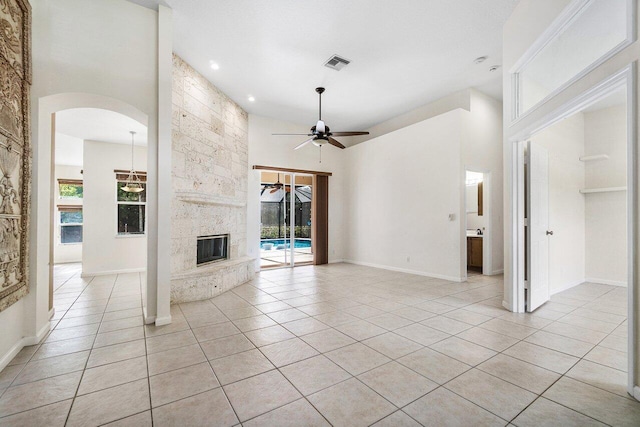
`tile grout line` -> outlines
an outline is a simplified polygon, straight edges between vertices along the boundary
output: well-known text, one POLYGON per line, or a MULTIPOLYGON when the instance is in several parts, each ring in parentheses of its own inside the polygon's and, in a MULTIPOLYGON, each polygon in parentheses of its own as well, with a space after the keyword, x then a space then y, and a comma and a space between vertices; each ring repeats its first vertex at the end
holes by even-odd
MULTIPOLYGON (((39 350, 41 346, 51 333, 51 329, 41 340, 37 345, 36 343, 37 349, 29 357, 22 367, 16 375, 11 381, 9 385, 0 393, 0 398, 13 386, 16 380, 19 376, 24 370, 27 366, 27 364, 31 361, 33 357, 39 350)), ((83 287, 83 289, 78 295, 72 304, 73 305, 84 291, 89 284, 93 278, 83 287)), ((68 282, 68 281, 72 279, 75 274, 71 276, 59 287, 61 287, 68 282)), ((62 318, 57 321, 62 319, 67 314, 68 308, 62 318)), ((49 405, 41 405, 40 407, 49 405)), ((22 411, 17 413, 21 413, 26 411, 22 411)), ((57 403, 61 401, 56 402, 51 403, 57 403)), ((16 366, 14 365, 8 365, 11 366, 16 366)), ((28 384, 28 382, 23 384, 28 384)), ((30 409, 35 409, 34 407, 30 409)), ((0 417, 1 419, 5 417, 0 417)), ((55 329, 55 325, 54 327, 53 329, 55 329)), ((57 327, 57 322, 56 325, 57 327)), ((78 371, 73 371, 76 372, 78 371)), ((47 377, 50 378, 52 377, 47 377)))
MULTIPOLYGON (((153 427, 154 423, 153 414, 152 409, 153 409, 150 379, 151 377, 149 369, 148 355, 149 355, 147 343, 147 337, 146 326, 143 314, 143 324, 142 328, 145 347, 145 361, 147 377, 147 385, 149 396, 149 412, 151 420, 151 427, 153 427)), ((139 284, 141 299, 142 306, 144 307, 143 291, 141 274, 138 275, 139 280, 139 284)))
MULTIPOLYGON (((219 387, 223 394, 227 403, 232 410, 236 419, 241 426, 241 422, 242 423, 235 408, 231 402, 221 382, 203 348, 201 342, 197 338, 193 332, 193 329, 187 318, 187 323, 189 326, 191 332, 196 340, 201 351, 205 358, 206 362, 219 385, 219 387)), ((179 307, 180 311, 186 320, 186 317, 181 307, 179 307)), ((233 324, 226 315, 222 313, 225 318, 226 318, 233 324)), ((212 301, 212 305, 217 308, 212 301)), ((204 392, 211 391, 212 390, 208 390, 204 392)), ((152 412, 152 419, 153 417, 153 410, 152 412)))
MULTIPOLYGON (((432 351, 442 354, 447 357, 457 360, 456 358, 440 352, 430 347, 435 344, 444 340, 454 337, 461 339, 470 343, 474 345, 478 345, 484 348, 488 348, 492 351, 496 351, 483 345, 472 342, 458 336, 460 334, 470 329, 474 328, 479 327, 492 333, 507 337, 509 337, 508 335, 504 335, 500 333, 493 331, 489 329, 482 328, 483 324, 496 319, 502 320, 519 326, 530 328, 536 330, 525 337, 521 339, 517 339, 515 343, 501 351, 496 352, 496 354, 481 362, 471 367, 467 370, 459 375, 451 379, 443 384, 438 384, 436 388, 428 393, 424 395, 419 397, 413 401, 397 410, 402 410, 402 408, 406 408, 406 406, 420 399, 433 391, 437 390, 438 388, 443 387, 446 389, 445 385, 452 381, 456 378, 474 369, 478 369, 480 371, 505 382, 511 384, 516 387, 523 388, 515 384, 511 383, 510 381, 504 380, 488 372, 486 372, 479 368, 480 365, 487 361, 492 359, 498 355, 498 354, 502 354, 510 348, 524 341, 525 342, 531 345, 539 345, 525 340, 540 331, 542 331, 563 337, 563 335, 557 334, 551 332, 545 331, 545 328, 555 323, 563 323, 572 327, 578 328, 582 327, 568 323, 561 322, 561 319, 569 315, 573 314, 588 321, 611 323, 597 319, 592 319, 588 317, 584 317, 574 313, 576 311, 580 309, 585 309, 587 305, 591 304, 596 300, 605 296, 606 295, 615 291, 615 288, 611 288, 611 289, 595 298, 588 301, 580 301, 582 304, 579 306, 569 306, 573 309, 569 312, 565 313, 560 317, 556 319, 547 319, 543 317, 541 318, 547 320, 551 321, 546 325, 541 328, 536 327, 532 327, 523 323, 510 320, 501 316, 494 316, 496 315, 487 316, 491 318, 485 321, 478 324, 470 324, 466 322, 462 321, 462 322, 470 326, 465 331, 461 331, 456 334, 451 334, 445 331, 443 331, 437 328, 432 328, 447 335, 447 337, 433 343, 427 346, 421 343, 417 343, 421 347, 419 349, 396 358, 390 358, 389 356, 389 361, 364 372, 368 372, 370 371, 391 363, 392 362, 401 363, 396 360, 427 348, 432 351)), ((362 306, 372 308, 380 311, 380 313, 375 315, 362 318, 356 316, 358 318, 348 322, 333 326, 327 324, 327 330, 332 330, 337 333, 344 334, 343 332, 337 329, 337 327, 351 323, 362 322, 380 327, 380 326, 374 323, 370 322, 369 318, 370 319, 379 316, 377 315, 393 314, 397 316, 393 311, 400 310, 403 308, 414 308, 424 310, 424 309, 415 306, 422 304, 426 302, 436 302, 434 303, 449 305, 437 300, 442 300, 446 298, 451 297, 456 298, 454 295, 462 294, 463 293, 472 291, 476 289, 482 289, 482 288, 495 286, 494 284, 488 283, 488 284, 466 289, 461 291, 449 294, 444 295, 431 299, 427 299, 425 300, 421 298, 421 301, 414 305, 410 305, 399 302, 400 300, 404 301, 407 299, 399 298, 391 300, 396 303, 405 306, 400 308, 394 309, 384 308, 380 309, 371 305, 371 300, 364 302, 361 300, 358 301, 358 307, 362 306)), ((305 306, 292 306, 286 302, 288 300, 302 297, 294 297, 283 299, 278 298, 272 295, 280 293, 295 292, 305 289, 313 287, 313 286, 303 288, 299 288, 295 287, 295 279, 292 279, 289 284, 271 287, 268 288, 279 288, 278 292, 274 292, 274 294, 270 294, 270 293, 262 289, 250 284, 257 292, 264 293, 268 295, 273 298, 277 298, 275 302, 281 302, 290 306, 290 307, 268 313, 263 312, 259 316, 263 315, 271 319, 270 314, 275 313, 279 311, 288 310, 292 309, 299 310, 299 308, 305 306)), ((480 305, 492 308, 500 308, 489 303, 485 304, 481 304, 481 303, 490 301, 495 299, 495 296, 471 302, 464 300, 467 304, 456 306, 450 305, 451 310, 443 313, 437 313, 429 312, 435 315, 431 318, 445 318, 450 319, 454 321, 461 322, 460 320, 447 316, 447 314, 452 312, 462 310, 466 310, 476 314, 482 315, 486 316, 486 314, 479 313, 473 310, 467 310, 470 306, 480 305)), ((583 358, 595 348, 601 345, 603 341, 613 335, 614 333, 626 320, 621 320, 611 332, 607 332, 605 336, 599 340, 597 344, 587 343, 594 346, 586 354, 581 357, 577 357, 577 360, 564 374, 560 374, 560 377, 556 380, 540 394, 536 393, 532 393, 537 396, 536 398, 519 413, 515 416, 518 416, 532 404, 540 398, 544 392, 545 392, 566 375, 576 364, 583 360, 588 360, 583 358)), ((429 328, 431 327, 422 323, 424 320, 420 321, 416 321, 402 317, 411 322, 410 324, 400 327, 401 328, 389 329, 382 327, 385 331, 370 337, 360 340, 356 339, 353 343, 347 344, 336 349, 330 350, 333 351, 338 350, 347 346, 352 345, 357 343, 362 344, 373 351, 379 353, 376 349, 371 347, 363 342, 372 338, 389 333, 392 333, 398 336, 416 343, 411 339, 395 333, 395 331, 404 327, 409 326, 415 325, 417 323, 429 328)), ((337 298, 327 300, 324 296, 320 296, 321 299, 312 303, 306 305, 321 304, 326 304, 331 306, 331 301, 343 299, 352 297, 351 295, 358 292, 362 292, 366 286, 364 283, 358 285, 353 292, 341 294, 337 298)), ((388 285, 384 285, 382 284, 393 282, 390 280, 388 281, 382 280, 374 283, 379 284, 381 286, 370 286, 380 290, 382 292, 373 292, 369 294, 378 299, 383 298, 385 289, 388 293, 388 285)), ((265 372, 269 372, 274 370, 278 370, 292 386, 295 389, 299 392, 299 391, 284 374, 282 374, 281 368, 288 366, 294 363, 297 363, 304 360, 321 355, 327 358, 326 353, 320 352, 316 349, 314 349, 320 353, 319 354, 302 359, 280 367, 275 367, 275 369, 271 369, 265 372)), ((322 285, 320 285, 321 289, 319 291, 312 293, 306 293, 300 294, 304 297, 332 292, 332 288, 335 288, 328 283, 327 284, 326 289, 322 289, 322 285)), ((304 340, 304 336, 312 334, 317 332, 311 332, 311 333, 300 335, 295 334, 290 338, 286 340, 280 341, 275 342, 277 343, 284 342, 288 340, 292 340, 296 338, 304 342, 312 348, 315 348, 304 340)), ((244 297, 252 297, 250 295, 246 295, 243 297, 232 290, 231 293, 241 300, 245 301, 249 306, 255 308, 255 306, 261 304, 253 304, 244 297)), ((353 378, 357 379, 360 383, 366 386, 366 387, 386 400, 384 397, 370 387, 363 383, 358 377, 359 376, 354 376, 349 373, 350 377, 336 384, 347 381, 353 378)), ((228 315, 219 308, 211 298, 209 301, 212 305, 214 307, 223 314, 223 315, 231 324, 235 325, 234 321, 231 320, 228 315)), ((145 346, 145 357, 148 356, 147 338, 153 338, 147 336, 146 327, 143 327, 144 332, 145 346)), ((332 306, 335 310, 335 312, 348 313, 345 309, 351 308, 349 307, 345 307, 341 308, 336 306, 332 306)), ((323 323, 322 321, 307 313, 304 311, 305 317, 299 320, 311 318, 321 323, 323 323)), ((557 351, 562 354, 566 354, 572 357, 576 357, 576 356, 567 353, 543 346, 540 347, 550 350, 548 351, 557 351)), ((201 341, 196 338, 196 342, 199 346, 200 350, 204 353, 204 351, 202 347, 202 343, 210 341, 214 341, 212 340, 201 341)), ((274 320, 277 325, 288 330, 284 324, 291 322, 288 320, 282 323, 274 320)), ((193 335, 193 328, 187 319, 187 316, 183 314, 185 320, 189 326, 189 330, 193 335)), ((263 352, 260 347, 256 347, 255 349, 259 350, 260 354, 272 363, 269 359, 263 352)), ((247 339, 246 333, 252 331, 239 331, 239 334, 232 334, 235 335, 243 335, 247 339)), ((414 372, 422 377, 428 378, 423 375, 404 365, 402 365, 414 372)), ((150 378, 149 374, 148 365, 147 366, 147 376, 149 384, 149 391, 150 389, 150 378)), ((442 284, 434 285, 433 288, 439 288, 448 284, 443 283, 442 284)), ((236 382, 263 374, 263 373, 258 374, 236 381, 236 382)), ((306 396, 300 394, 303 398, 313 406, 306 396)), ((278 407, 264 413, 268 413, 292 402, 286 404, 278 407)), ((590 385, 579 380, 576 380, 571 377, 566 377, 571 379, 585 384, 590 385)), ((324 389, 314 392, 314 394, 333 386, 337 385, 333 384, 335 385, 329 386, 324 389)), ((90 350, 93 351, 96 337, 94 335, 94 343, 90 350)), ((608 393, 614 396, 621 397, 615 393, 610 392, 608 393)), ((461 396, 465 400, 470 402, 477 406, 482 407, 476 404, 461 396)), ((541 369, 547 369, 534 364, 531 366, 535 366, 541 369)), ((227 401, 235 412, 235 407, 234 409, 227 397, 227 401)), ((206 358, 209 365, 211 368, 211 360, 206 358)), ((75 401, 77 394, 78 388, 76 394, 73 399, 72 406, 75 401)), ((214 375, 220 384, 220 382, 217 377, 217 375, 214 370, 214 375)), ((226 393, 224 390, 224 386, 220 385, 226 397, 226 393)), ((602 365, 597 362, 591 362, 601 366, 605 366, 607 365, 602 365)), ((107 311, 103 311, 102 316, 103 320, 106 312, 107 311)), ((112 295, 114 291, 115 283, 111 290, 112 295)), ((83 376, 86 369, 86 363, 82 374, 83 376)), ((84 288, 83 290, 76 299, 77 300, 84 291, 84 288)), ((162 336, 168 334, 160 334, 156 336, 162 336)), ((333 278, 335 279, 339 275, 334 275, 333 278)), ((64 314, 61 319, 58 319, 58 322, 64 318, 64 314)), ((211 326, 211 325, 202 325, 202 327, 211 326)), ((392 414, 387 414, 383 419, 392 414)), ((278 284, 276 282, 270 281, 276 285, 278 284)), ((613 313, 601 312, 608 314, 615 314, 613 313)), ((523 361, 523 363, 531 363, 527 361, 523 361)), ((245 318, 256 317, 254 316, 249 316, 245 318)), ((258 328, 254 330, 265 329, 263 328, 258 328)), ((608 347, 603 346, 601 347, 609 349, 608 347)), ((514 358, 518 360, 522 360, 516 357, 514 358)), ((603 391, 607 391, 609 390, 599 389, 603 391)), ((394 407, 398 408, 396 405, 392 404, 394 407)), ((180 348, 184 346, 180 346, 175 348, 180 348)), ((239 318, 238 320, 245 319, 243 318, 239 318)), ((593 311, 599 312, 599 310, 595 310, 593 311)), ((574 339, 570 337, 566 337, 566 338, 574 339)), ((610 350, 618 351, 614 349, 610 349, 610 350)), ((327 359, 334 363, 331 359, 327 359)), ((323 417, 324 415, 318 411, 323 417)), ((405 294, 410 297, 410 294, 405 294)), ((220 339, 225 337, 215 338, 220 339)), ((388 356, 387 356, 382 353, 386 358, 388 356)), ((109 300, 112 299, 110 295, 109 300)), ((319 312, 316 316, 321 314, 319 312)), ((329 279, 332 277, 326 277, 329 279)), ((180 309, 182 313, 182 308, 180 308, 180 309)), ((610 367, 607 368, 616 369, 610 367)), ((574 409, 568 408, 574 411, 574 409)), ((265 415, 261 414, 257 416, 265 415)), ((268 281, 268 279, 263 279, 268 281)), ((557 304, 562 304, 561 302, 557 304)), ((71 309, 70 307, 67 311, 71 309)), ((228 310, 233 310, 232 308, 228 310)), ((246 351, 251 351, 250 349, 246 351)), ((578 413, 582 412, 576 411, 578 413)), ((587 309, 594 310, 589 308, 587 309)), ((82 377, 81 379, 80 384, 82 380, 82 377)), ((214 323, 213 325, 218 323, 214 323)), ((363 373, 358 375, 362 375, 363 373)), ((456 395, 458 394, 454 392, 456 395)), ((297 399, 293 401, 297 401, 297 399)), ((393 413, 398 411, 394 411, 393 413)), ((418 283, 418 281, 415 282, 418 283)), ((426 310, 425 311, 430 312, 426 310)), ((169 349, 167 350, 173 350, 169 349)), ((33 357, 33 355, 30 356, 33 357)))
MULTIPOLYGON (((78 397, 78 393, 88 365, 97 337, 97 332, 93 340, 90 351, 89 355, 87 358, 84 369, 83 369, 71 403, 65 422, 65 426, 67 425, 77 397, 78 397)), ((119 275, 116 275, 111 289, 105 310, 103 313, 102 318, 104 318, 104 314, 108 305, 112 295, 119 275)), ((91 282, 96 278, 93 276, 91 282)), ((102 325, 102 320, 100 324, 102 325)), ((99 326, 98 332, 100 328, 99 326)))

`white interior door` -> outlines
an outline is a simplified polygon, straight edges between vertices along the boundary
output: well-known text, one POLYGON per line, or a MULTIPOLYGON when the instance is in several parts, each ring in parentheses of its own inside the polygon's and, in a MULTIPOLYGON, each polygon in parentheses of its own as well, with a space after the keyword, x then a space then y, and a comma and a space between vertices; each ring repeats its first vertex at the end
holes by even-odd
POLYGON ((549 230, 549 168, 548 151, 543 147, 530 141, 528 145, 529 162, 527 170, 528 190, 528 198, 527 202, 528 208, 528 262, 527 311, 532 312, 550 299, 549 278, 549 239, 553 232, 549 230))

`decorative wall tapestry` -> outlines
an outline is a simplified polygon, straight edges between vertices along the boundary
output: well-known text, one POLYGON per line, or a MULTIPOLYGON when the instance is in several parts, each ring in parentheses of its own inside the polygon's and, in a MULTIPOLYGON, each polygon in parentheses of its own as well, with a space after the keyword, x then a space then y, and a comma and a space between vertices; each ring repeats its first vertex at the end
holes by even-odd
POLYGON ((30 200, 31 166, 30 125, 29 119, 30 111, 29 93, 31 82, 31 57, 30 53, 31 11, 28 0, 0 0, 0 311, 6 309, 28 293, 28 235, 30 200))

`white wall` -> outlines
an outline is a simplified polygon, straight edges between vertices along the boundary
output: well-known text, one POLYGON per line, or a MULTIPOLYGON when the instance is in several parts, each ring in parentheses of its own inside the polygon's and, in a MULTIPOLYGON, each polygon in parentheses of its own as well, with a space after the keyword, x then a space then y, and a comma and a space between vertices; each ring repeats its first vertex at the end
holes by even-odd
POLYGON ((0 325, 3 331, 0 335, 0 370, 4 368, 22 348, 25 344, 23 338, 25 334, 23 331, 26 316, 25 311, 25 305, 21 300, 6 309, 0 313, 0 325))
MULTIPOLYGON (((147 235, 117 236, 117 214, 115 170, 129 170, 131 166, 131 147, 123 144, 116 144, 92 141, 84 141, 84 202, 83 266, 83 275, 109 274, 121 272, 142 271, 146 268, 147 250, 147 235)), ((134 154, 134 168, 139 171, 147 171, 147 148, 136 146, 134 154)))
POLYGON ((55 181, 54 186, 55 196, 53 217, 54 223, 54 263, 58 264, 63 263, 82 262, 82 243, 65 244, 61 244, 60 212, 57 208, 58 205, 83 205, 83 199, 61 199, 59 193, 59 186, 56 181, 59 179, 68 179, 83 180, 82 167, 76 166, 61 165, 55 164, 55 181))
POLYGON ((586 250, 585 227, 585 196, 579 192, 585 186, 585 164, 578 159, 584 152, 585 131, 583 114, 579 113, 548 128, 532 137, 532 142, 546 148, 549 153, 549 227, 554 233, 549 239, 549 253, 550 263, 549 274, 550 292, 553 294, 584 282, 585 278, 585 254, 586 250))
POLYGON ((376 138, 383 135, 423 121, 457 109, 463 109, 469 111, 471 107, 470 89, 466 89, 448 95, 410 111, 375 125, 368 129, 369 135, 352 137, 350 140, 352 144, 356 144, 376 138))
POLYGON ((346 230, 348 259, 352 262, 414 272, 430 276, 460 281, 461 249, 461 204, 464 186, 461 159, 464 111, 458 109, 386 134, 345 150, 348 156, 346 175, 347 189, 345 210, 347 215, 346 230), (455 215, 455 221, 449 221, 449 214, 455 215))
MULTIPOLYGON (((586 224, 586 277, 588 281, 609 284, 626 285, 627 279, 627 191, 585 194, 586 224)), ((585 130, 585 155, 607 154, 609 159, 585 163, 585 187, 592 188, 626 187, 627 162, 626 141, 626 106, 616 106, 584 114, 585 130)))
POLYGON ((472 228, 483 228, 490 211, 492 220, 484 241, 486 253, 490 253, 487 271, 490 275, 502 272, 502 112, 501 103, 473 89, 455 94, 457 100, 464 93, 467 108, 460 108, 434 116, 398 129, 389 128, 388 132, 347 149, 348 154, 345 165, 347 189, 345 201, 346 261, 412 272, 454 280, 462 280, 466 272, 465 169, 487 173, 484 224, 472 228), (455 221, 449 221, 449 214, 455 215, 455 221))
POLYGON ((40 97, 56 93, 79 92, 101 94, 125 101, 148 113, 155 113, 157 108, 157 12, 123 0, 31 0, 33 11, 33 51, 34 79, 32 89, 32 98, 37 101, 40 97))
MULTIPOLYGON (((342 150, 332 146, 322 147, 322 163, 319 163, 319 148, 311 144, 294 151, 295 146, 308 138, 304 136, 273 136, 272 133, 309 133, 309 126, 303 126, 261 116, 249 114, 249 158, 247 220, 247 256, 258 258, 259 254, 260 228, 260 172, 252 169, 253 165, 258 165, 330 172, 334 173, 329 179, 329 263, 345 259, 345 225, 344 221, 345 209, 345 188, 350 184, 346 180, 344 167, 347 150, 342 150)), ((259 269, 259 262, 256 262, 256 269, 259 269)))

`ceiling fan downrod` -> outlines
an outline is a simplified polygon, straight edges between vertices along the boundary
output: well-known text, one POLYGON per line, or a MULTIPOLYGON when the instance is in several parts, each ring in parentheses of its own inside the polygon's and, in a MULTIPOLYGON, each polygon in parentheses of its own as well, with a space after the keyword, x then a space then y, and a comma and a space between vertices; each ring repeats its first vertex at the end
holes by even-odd
POLYGON ((326 89, 322 87, 318 87, 317 86, 316 91, 319 95, 319 121, 322 120, 321 113, 322 103, 322 99, 321 101, 322 94, 325 90, 326 89))

